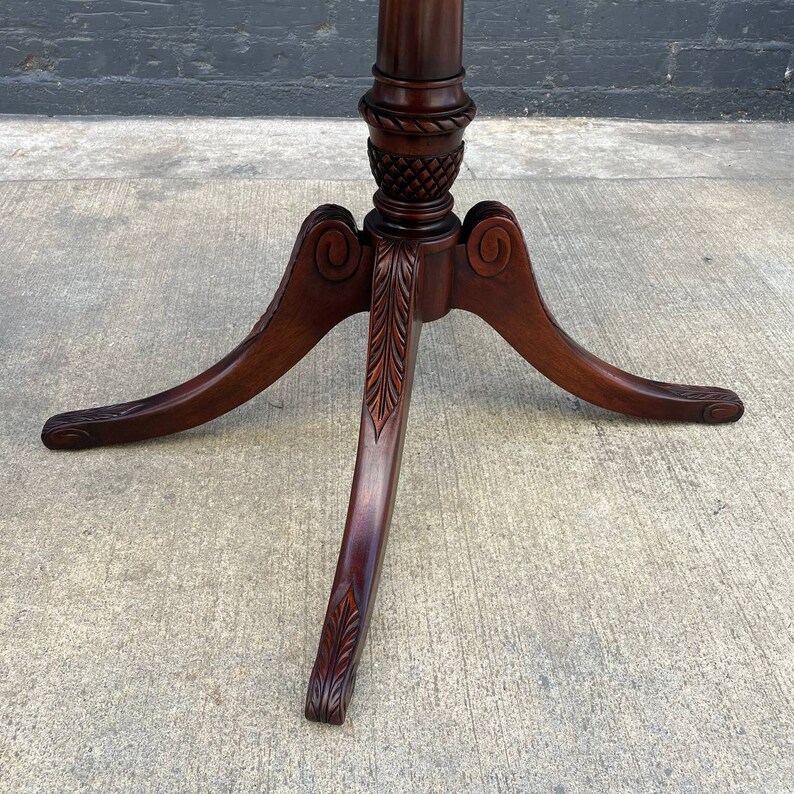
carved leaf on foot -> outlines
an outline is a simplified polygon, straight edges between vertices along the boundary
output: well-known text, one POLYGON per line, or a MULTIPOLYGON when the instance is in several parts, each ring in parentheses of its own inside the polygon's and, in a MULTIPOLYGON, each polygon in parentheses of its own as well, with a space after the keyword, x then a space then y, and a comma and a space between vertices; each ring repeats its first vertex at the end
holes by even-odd
POLYGON ((353 663, 361 625, 360 611, 351 585, 344 597, 338 603, 324 626, 318 655, 309 686, 306 705, 306 717, 314 721, 339 725, 343 723, 346 710, 352 696, 355 680, 355 671, 353 663))
POLYGON ((739 396, 732 391, 713 387, 705 387, 670 384, 659 384, 667 391, 677 397, 684 399, 708 403, 704 408, 703 415, 703 421, 710 424, 737 421, 744 414, 744 406, 739 396))
POLYGON ((131 414, 145 405, 147 401, 136 401, 126 403, 62 413, 52 417, 45 423, 41 435, 43 443, 50 449, 80 449, 92 447, 99 442, 90 434, 90 429, 78 426, 83 424, 114 419, 131 414))
POLYGON ((419 243, 384 239, 378 246, 373 277, 373 296, 371 312, 365 402, 374 424, 377 439, 398 404, 402 395, 408 347, 408 339, 413 313, 413 300, 415 276, 419 253, 419 243))

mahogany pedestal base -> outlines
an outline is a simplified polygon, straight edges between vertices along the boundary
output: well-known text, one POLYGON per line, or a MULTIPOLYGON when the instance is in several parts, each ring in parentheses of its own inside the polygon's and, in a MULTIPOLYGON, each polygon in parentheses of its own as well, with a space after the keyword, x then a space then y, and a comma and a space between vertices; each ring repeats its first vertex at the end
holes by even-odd
POLYGON ((486 321, 533 366, 569 392, 600 407, 640 417, 710 423, 734 422, 743 414, 743 404, 734 392, 719 388, 679 385, 648 380, 619 370, 582 349, 558 326, 540 296, 523 236, 511 211, 499 203, 485 202, 470 210, 462 227, 455 215, 449 214, 433 235, 396 234, 377 211, 372 211, 360 233, 349 212, 329 204, 313 212, 304 223, 280 287, 267 312, 239 346, 209 370, 187 382, 152 397, 122 404, 61 414, 46 421, 41 437, 50 449, 73 450, 153 438, 194 427, 226 413, 262 391, 290 369, 335 325, 353 314, 369 310, 370 320, 365 382, 357 459, 342 546, 306 700, 307 718, 338 725, 344 721, 370 619, 395 497, 421 324, 440 319, 454 308, 470 311, 486 321))
POLYGON ((608 409, 646 418, 713 423, 735 422, 743 413, 742 403, 733 391, 656 382, 623 372, 582 349, 562 331, 544 305, 517 220, 506 206, 485 202, 472 209, 461 228, 450 191, 462 165, 464 131, 477 111, 463 87, 463 0, 380 0, 378 46, 373 85, 358 107, 369 128, 369 159, 379 189, 362 233, 347 210, 329 205, 317 209, 304 223, 279 290, 267 311, 241 345, 210 369, 186 383, 144 400, 53 416, 44 426, 42 440, 51 449, 76 449, 134 441, 173 433, 210 421, 258 394, 291 368, 334 326, 352 314, 369 310, 370 320, 365 382, 357 460, 342 546, 306 700, 307 718, 340 725, 345 718, 370 619, 395 497, 421 324, 440 319, 454 308, 476 313, 543 374, 578 397, 608 409))

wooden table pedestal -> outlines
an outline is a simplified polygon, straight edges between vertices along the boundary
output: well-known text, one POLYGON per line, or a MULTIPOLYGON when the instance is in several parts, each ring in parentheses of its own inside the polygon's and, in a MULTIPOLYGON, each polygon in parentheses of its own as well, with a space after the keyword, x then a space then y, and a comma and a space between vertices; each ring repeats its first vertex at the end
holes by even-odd
POLYGON ((522 233, 512 211, 497 202, 475 205, 462 224, 453 213, 452 187, 464 157, 463 131, 475 116, 475 105, 462 88, 463 0, 381 0, 377 55, 373 85, 358 107, 369 128, 369 160, 379 188, 361 232, 349 212, 335 205, 320 206, 304 222, 279 289, 267 311, 239 346, 203 374, 157 395, 127 403, 60 414, 47 420, 41 436, 50 449, 69 450, 143 440, 192 428, 228 412, 268 387, 297 363, 339 322, 358 312, 370 312, 367 361, 357 458, 344 537, 307 694, 305 714, 311 720, 341 725, 348 708, 372 610, 395 497, 421 325, 443 318, 452 308, 476 313, 545 376, 580 398, 610 410, 641 417, 717 424, 738 421, 744 409, 736 393, 724 389, 657 382, 624 372, 582 349, 558 326, 539 293, 522 233))

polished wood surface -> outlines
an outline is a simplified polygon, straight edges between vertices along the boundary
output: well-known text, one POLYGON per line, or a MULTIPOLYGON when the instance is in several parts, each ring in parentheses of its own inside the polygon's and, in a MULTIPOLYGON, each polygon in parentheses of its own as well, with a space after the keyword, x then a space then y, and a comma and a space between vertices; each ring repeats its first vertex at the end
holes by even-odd
POLYGON ((136 441, 174 433, 200 425, 234 409, 267 388, 302 359, 333 327, 346 318, 369 308, 371 272, 371 249, 360 241, 354 220, 348 211, 333 205, 317 208, 305 221, 297 239, 290 262, 269 308, 240 345, 207 371, 182 384, 156 395, 125 403, 58 414, 47 421, 42 431, 42 442, 51 449, 77 449, 136 441))
POLYGON ((376 63, 379 70, 390 77, 400 79, 432 81, 455 77, 463 67, 463 0, 380 0, 378 39, 376 63))
POLYGON ((362 652, 372 610, 394 504, 407 421, 413 374, 421 327, 416 297, 421 255, 419 242, 385 239, 378 243, 375 261, 365 388, 357 457, 348 514, 337 567, 315 664, 310 680, 306 703, 306 716, 312 720, 342 724, 354 686, 356 669, 362 652))
POLYGON ((650 380, 627 373, 605 362, 582 348, 561 329, 545 305, 537 285, 524 239, 513 212, 497 202, 485 202, 470 210, 464 225, 464 237, 455 271, 453 306, 477 314, 490 325, 534 367, 564 389, 586 401, 616 412, 651 419, 717 423, 737 421, 743 413, 743 406, 735 392, 719 388, 679 385, 650 380))
POLYGON ((133 441, 173 433, 207 422, 248 400, 288 371, 334 326, 354 313, 370 310, 370 318, 357 459, 342 545, 310 678, 304 711, 310 720, 338 725, 344 722, 369 625, 395 500, 421 325, 443 318, 452 308, 473 312, 489 324, 532 365, 567 391, 604 408, 638 417, 717 424, 738 421, 744 410, 738 395, 726 389, 673 384, 650 380, 620 370, 582 349, 559 327, 542 300, 519 224, 507 206, 487 201, 471 209, 462 225, 454 213, 451 191, 464 157, 463 135, 477 108, 463 89, 462 46, 462 0, 381 0, 378 49, 372 89, 362 99, 358 109, 369 127, 369 159, 378 188, 362 232, 347 211, 331 204, 317 209, 304 223, 280 287, 268 310, 246 339, 218 364, 188 382, 157 395, 132 402, 56 415, 46 422, 41 439, 52 449, 76 449, 133 441))

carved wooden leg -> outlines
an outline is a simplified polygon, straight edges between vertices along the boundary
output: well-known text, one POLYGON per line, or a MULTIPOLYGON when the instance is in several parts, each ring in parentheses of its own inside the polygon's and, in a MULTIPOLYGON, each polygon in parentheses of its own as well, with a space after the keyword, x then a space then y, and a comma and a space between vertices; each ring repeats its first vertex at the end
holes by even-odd
POLYGON ((372 250, 362 245, 353 218, 347 210, 333 205, 324 205, 313 212, 303 224, 284 277, 267 311, 240 345, 207 371, 180 385, 148 398, 127 403, 60 414, 49 419, 42 430, 42 442, 51 449, 76 449, 135 441, 175 433, 207 422, 233 409, 268 387, 298 362, 340 321, 369 308, 372 250))
POLYGON ((583 349, 560 328, 546 307, 538 289, 523 236, 513 213, 497 202, 484 202, 473 208, 467 216, 457 257, 452 303, 454 307, 474 312, 488 323, 531 364, 561 387, 585 400, 610 410, 646 418, 714 423, 735 422, 743 415, 744 405, 734 392, 722 388, 679 385, 653 381, 627 373, 605 362, 583 349))
POLYGON ((354 685, 356 670, 363 648, 374 600, 396 493, 416 353, 421 326, 415 307, 420 251, 419 243, 388 240, 379 242, 375 257, 366 382, 356 464, 348 513, 340 554, 316 659, 309 683, 305 712, 307 719, 338 725, 343 723, 354 685))

